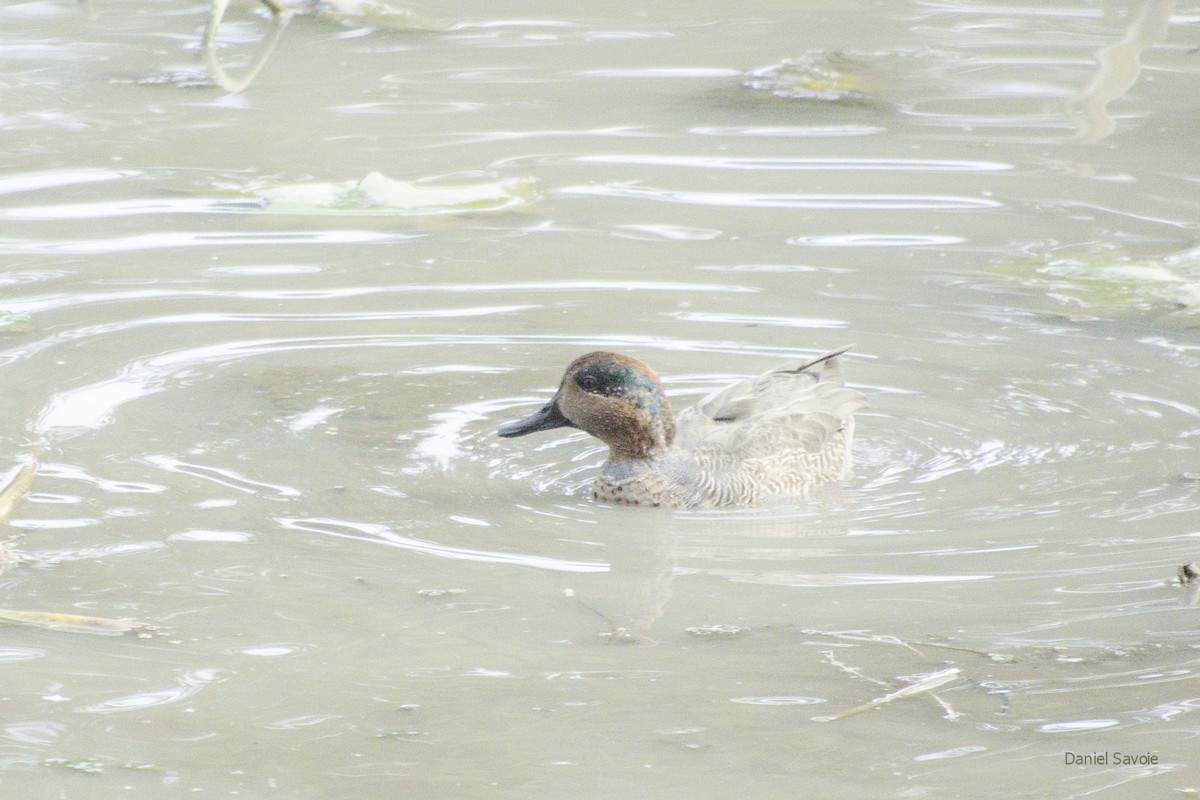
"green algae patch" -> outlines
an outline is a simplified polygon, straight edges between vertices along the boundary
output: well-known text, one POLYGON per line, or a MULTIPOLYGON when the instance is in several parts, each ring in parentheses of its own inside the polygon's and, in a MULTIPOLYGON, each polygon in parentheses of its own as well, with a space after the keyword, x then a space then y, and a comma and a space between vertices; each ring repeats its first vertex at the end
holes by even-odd
POLYGON ((1094 248, 1074 249, 1000 265, 999 270, 1027 286, 1041 291, 1072 313, 1112 316, 1146 316, 1163 322, 1191 327, 1200 324, 1200 246, 1161 255, 1135 255, 1113 247, 1094 248))

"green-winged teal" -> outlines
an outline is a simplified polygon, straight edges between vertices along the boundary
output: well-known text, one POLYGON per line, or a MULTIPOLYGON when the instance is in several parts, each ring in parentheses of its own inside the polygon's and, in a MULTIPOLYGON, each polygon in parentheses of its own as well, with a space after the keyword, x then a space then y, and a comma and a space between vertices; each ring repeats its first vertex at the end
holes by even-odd
POLYGON ((837 357, 850 348, 845 347, 806 361, 790 364, 713 392, 675 418, 657 375, 640 359, 609 352, 592 352, 571 362, 554 397, 542 409, 523 419, 501 426, 499 436, 514 437, 562 426, 580 428, 609 444, 610 454, 593 486, 594 499, 624 504, 687 507, 749 505, 765 499, 801 495, 814 486, 844 478, 850 472, 854 412, 868 405, 861 392, 845 387, 837 357))

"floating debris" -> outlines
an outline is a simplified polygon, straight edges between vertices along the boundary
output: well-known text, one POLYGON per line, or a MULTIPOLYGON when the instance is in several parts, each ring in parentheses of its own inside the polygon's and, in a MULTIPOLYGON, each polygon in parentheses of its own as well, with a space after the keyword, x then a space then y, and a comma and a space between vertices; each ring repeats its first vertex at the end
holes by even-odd
POLYGON ((825 631, 817 629, 802 629, 801 633, 812 636, 827 637, 840 640, 895 645, 901 646, 915 652, 919 652, 918 648, 924 647, 942 649, 968 653, 993 660, 1008 661, 1008 657, 961 646, 953 645, 945 641, 928 641, 922 642, 903 640, 895 636, 883 634, 871 634, 859 631, 825 631))
POLYGON ((361 20, 390 29, 414 31, 449 31, 455 26, 422 16, 410 8, 381 0, 322 0, 312 7, 311 13, 340 20, 361 20))
POLYGON ((1200 312, 1200 246, 1161 255, 1137 256, 1110 246, 1068 250, 1033 259, 1002 265, 1002 270, 1028 285, 1042 290, 1050 297, 1068 306, 1099 312, 1139 312, 1166 319, 1173 317, 1195 324, 1195 318, 1200 312))
POLYGON ((106 764, 98 759, 84 759, 70 760, 63 758, 46 758, 41 762, 46 767, 70 770, 87 774, 103 774, 107 768, 111 768, 138 771, 162 771, 161 767, 152 763, 135 762, 113 763, 106 764))
POLYGON ((1185 585, 1194 584, 1200 576, 1200 571, 1197 571, 1193 563, 1190 562, 1178 568, 1177 574, 1180 584, 1185 585))
POLYGON ((258 53, 250 67, 245 70, 241 77, 233 77, 224 69, 216 55, 218 31, 224 20, 229 0, 212 0, 208 19, 201 43, 212 82, 231 93, 237 93, 246 89, 265 64, 291 18, 298 15, 328 17, 338 21, 363 21, 370 25, 393 29, 423 31, 449 31, 453 26, 428 20, 405 7, 394 5, 383 0, 322 0, 306 3, 301 7, 292 8, 275 0, 259 0, 271 13, 271 29, 260 45, 258 53))
POLYGON ((785 59, 778 63, 752 71, 743 82, 743 86, 754 91, 766 92, 775 97, 791 100, 812 101, 827 103, 860 103, 869 99, 861 89, 859 78, 838 69, 857 66, 840 54, 829 54, 818 51, 811 51, 801 56, 785 59))
POLYGON ((24 559, 22 555, 15 550, 15 539, 9 539, 5 540, 0 540, 0 572, 3 572, 4 568, 21 563, 24 559))
POLYGON ((65 769, 87 774, 100 774, 104 773, 104 766, 100 761, 88 759, 70 760, 62 758, 48 758, 43 760, 42 764, 48 767, 65 769))
POLYGON ((249 187, 244 192, 257 196, 267 210, 283 213, 304 214, 350 213, 355 214, 417 215, 457 213, 502 210, 526 204, 536 199, 535 181, 529 177, 454 184, 438 184, 395 180, 375 171, 362 179, 335 183, 319 182, 289 184, 272 187, 249 187))
MULTIPOLYGON (((28 460, 24 464, 16 466, 5 476, 7 479, 0 489, 0 525, 6 525, 19 501, 26 496, 31 488, 37 469, 37 448, 30 450, 28 460)), ((13 540, 0 540, 0 573, 9 567, 25 562, 28 558, 17 551, 13 540)))
POLYGON ((640 644, 649 640, 630 628, 622 626, 623 627, 615 627, 608 631, 597 634, 609 644, 622 644, 627 645, 640 644))
POLYGON ((710 639, 729 639, 738 638, 747 633, 747 629, 739 626, 728 624, 712 624, 687 628, 686 632, 692 636, 699 638, 710 639))
POLYGON ((31 318, 25 315, 8 313, 0 313, 0 331, 11 332, 25 332, 31 329, 31 318))
POLYGON ((864 703, 831 716, 813 717, 814 721, 824 722, 838 720, 869 709, 875 708, 894 701, 919 695, 934 690, 959 678, 961 671, 957 668, 952 667, 923 676, 915 682, 880 697, 874 698, 864 703))
POLYGON ((159 86, 170 86, 178 88, 212 88, 216 83, 205 71, 188 69, 178 69, 157 72, 134 76, 110 78, 108 82, 114 85, 159 86))
POLYGON ((421 596, 433 598, 463 594, 467 590, 456 588, 429 588, 418 590, 416 593, 421 596))
POLYGON ((37 612, 7 609, 0 609, 0 623, 7 623, 25 625, 63 632, 105 635, 121 635, 129 633, 150 634, 157 633, 159 629, 148 624, 128 619, 114 619, 56 612, 37 612))
POLYGON ((27 557, 16 550, 13 540, 0 540, 0 574, 10 567, 19 565, 27 560, 27 557))
POLYGON ((9 472, 11 476, 0 491, 0 524, 7 524, 17 503, 27 494, 32 485, 37 469, 37 462, 35 458, 31 458, 28 462, 9 472))
POLYGON ((209 18, 201 42, 209 73, 216 84, 230 93, 236 93, 245 89, 264 66, 292 16, 294 12, 274 0, 260 0, 272 13, 272 28, 264 40, 254 61, 240 78, 233 77, 221 65, 216 53, 216 35, 225 15, 229 0, 212 0, 209 18))

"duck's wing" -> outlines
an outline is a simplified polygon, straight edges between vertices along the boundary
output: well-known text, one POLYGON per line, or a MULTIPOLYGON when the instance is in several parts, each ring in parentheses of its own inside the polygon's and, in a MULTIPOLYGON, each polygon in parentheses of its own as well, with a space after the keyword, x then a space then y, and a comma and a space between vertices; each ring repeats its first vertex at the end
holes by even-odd
POLYGON ((850 348, 843 347, 810 360, 786 365, 714 392, 679 414, 674 446, 684 449, 715 447, 743 457, 752 457, 759 451, 794 449, 804 452, 818 452, 832 434, 840 430, 855 411, 868 405, 862 393, 845 387, 838 357, 850 348))

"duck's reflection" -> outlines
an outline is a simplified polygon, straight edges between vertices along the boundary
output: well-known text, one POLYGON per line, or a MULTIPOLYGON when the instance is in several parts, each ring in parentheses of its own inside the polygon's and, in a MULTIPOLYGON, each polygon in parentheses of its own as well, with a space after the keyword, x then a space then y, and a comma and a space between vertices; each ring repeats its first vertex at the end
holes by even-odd
MULTIPOLYGON (((601 623, 601 635, 614 642, 633 643, 654 642, 648 633, 663 611, 670 597, 675 564, 668 513, 664 512, 638 516, 658 517, 657 524, 648 520, 613 520, 617 524, 607 525, 598 539, 603 543, 605 559, 609 564, 609 571, 604 573, 571 575, 564 582, 564 592, 601 623)), ((631 513, 612 516, 632 517, 631 513)))
MULTIPOLYGON (((705 573, 728 580, 792 586, 815 586, 844 580, 846 576, 805 574, 798 567, 806 555, 823 552, 819 546, 813 550, 812 538, 844 535, 848 529, 831 505, 838 494, 832 491, 831 496, 812 501, 822 506, 822 513, 791 507, 736 513, 698 513, 616 508, 603 510, 593 540, 604 548, 602 559, 610 566, 606 572, 563 574, 563 593, 597 622, 599 635, 617 643, 655 643, 652 631, 672 598, 674 578, 705 573)), ((702 635, 725 635, 727 625, 701 625, 702 635)))

